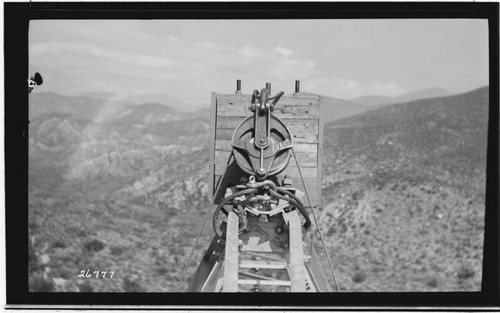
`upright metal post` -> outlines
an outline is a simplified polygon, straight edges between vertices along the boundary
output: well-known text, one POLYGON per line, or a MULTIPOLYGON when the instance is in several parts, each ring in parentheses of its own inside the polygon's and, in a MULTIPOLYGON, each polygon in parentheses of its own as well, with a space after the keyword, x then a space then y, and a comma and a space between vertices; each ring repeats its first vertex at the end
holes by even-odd
POLYGON ((241 91, 241 81, 242 80, 238 79, 236 85, 236 90, 235 94, 239 94, 243 93, 241 91))
POLYGON ((295 83, 295 93, 300 93, 300 80, 296 80, 295 83))

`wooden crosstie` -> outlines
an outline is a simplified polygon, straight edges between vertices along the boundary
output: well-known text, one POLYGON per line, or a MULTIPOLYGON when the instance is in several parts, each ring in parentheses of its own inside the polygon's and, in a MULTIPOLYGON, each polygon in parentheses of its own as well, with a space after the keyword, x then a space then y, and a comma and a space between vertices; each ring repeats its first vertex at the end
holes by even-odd
POLYGON ((283 215, 270 217, 265 222, 259 217, 254 217, 248 221, 248 231, 238 234, 238 217, 233 211, 228 214, 226 239, 215 236, 187 289, 188 292, 320 292, 328 292, 332 291, 308 235, 301 226, 298 212, 294 210, 283 215))

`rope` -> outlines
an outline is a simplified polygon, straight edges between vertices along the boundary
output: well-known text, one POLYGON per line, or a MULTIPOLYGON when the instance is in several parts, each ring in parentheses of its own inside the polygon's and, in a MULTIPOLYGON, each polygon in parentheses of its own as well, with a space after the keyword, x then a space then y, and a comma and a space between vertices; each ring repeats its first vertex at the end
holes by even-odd
POLYGON ((332 273, 338 292, 341 292, 341 290, 336 277, 334 269, 325 244, 324 239, 322 235, 321 229, 316 216, 309 193, 302 175, 301 169, 297 158, 294 150, 292 145, 291 150, 295 160, 304 189, 309 202, 314 219, 317 226, 319 235, 320 235, 320 239, 324 248, 328 263, 332 273))
MULTIPOLYGON (((210 211, 208 209, 205 215, 204 221, 197 236, 194 244, 190 252, 190 254, 187 262, 180 277, 177 292, 180 292, 185 274, 191 262, 192 257, 195 249, 202 234, 208 220, 207 216, 210 211)), ((222 184, 222 180, 226 173, 228 167, 234 157, 232 153, 231 153, 226 164, 226 167, 219 181, 219 183, 216 189, 214 194, 217 195, 222 184)))
POLYGON ((191 262, 192 257, 195 249, 201 236, 204 229, 208 220, 207 216, 209 212, 208 210, 205 215, 204 221, 202 226, 196 238, 195 243, 192 248, 189 256, 188 261, 185 266, 181 275, 181 278, 180 278, 178 287, 177 292, 180 292, 180 290, 182 286, 184 276, 191 262))

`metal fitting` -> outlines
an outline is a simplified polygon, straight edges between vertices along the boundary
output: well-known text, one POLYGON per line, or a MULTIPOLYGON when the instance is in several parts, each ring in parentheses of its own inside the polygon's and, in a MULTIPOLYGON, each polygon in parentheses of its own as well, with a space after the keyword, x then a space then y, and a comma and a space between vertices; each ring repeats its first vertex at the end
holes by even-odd
POLYGON ((293 180, 286 175, 285 174, 283 181, 282 180, 282 184, 285 188, 285 186, 292 186, 293 184, 293 180))

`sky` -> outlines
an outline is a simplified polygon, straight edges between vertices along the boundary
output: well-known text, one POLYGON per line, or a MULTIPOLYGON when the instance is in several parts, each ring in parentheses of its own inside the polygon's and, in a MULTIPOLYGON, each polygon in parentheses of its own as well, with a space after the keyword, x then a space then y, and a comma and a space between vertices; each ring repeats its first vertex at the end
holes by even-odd
POLYGON ((369 19, 363 20, 34 20, 29 23, 29 75, 40 72, 44 79, 43 85, 36 88, 38 92, 53 92, 65 95, 75 95, 91 92, 113 93, 118 99, 138 99, 142 97, 170 95, 194 106, 209 105, 211 92, 234 93, 237 79, 242 79, 242 91, 249 94, 254 90, 264 88, 266 82, 271 82, 273 92, 293 93, 295 80, 301 80, 301 90, 344 99, 367 95, 381 95, 394 96, 427 88, 440 87, 454 93, 465 92, 488 84, 488 28, 486 20, 476 19, 369 19))

